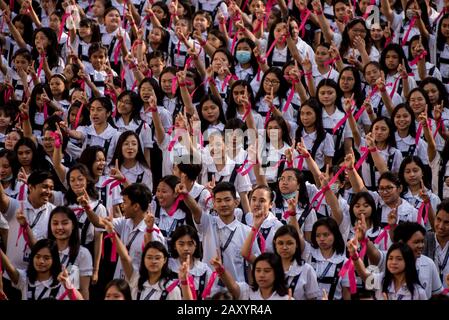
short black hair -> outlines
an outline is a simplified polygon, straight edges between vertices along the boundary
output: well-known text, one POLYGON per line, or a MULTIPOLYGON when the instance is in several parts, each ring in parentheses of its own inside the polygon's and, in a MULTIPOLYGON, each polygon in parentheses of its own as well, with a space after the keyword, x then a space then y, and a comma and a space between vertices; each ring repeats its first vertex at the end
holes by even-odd
POLYGON ((399 242, 401 241, 405 243, 410 240, 414 233, 419 232, 421 232, 425 237, 426 232, 425 228, 419 224, 415 222, 403 222, 396 227, 394 231, 393 238, 393 242, 399 242))
POLYGON ((183 173, 187 175, 188 179, 193 181, 197 179, 200 174, 202 169, 202 165, 200 164, 190 164, 180 163, 178 164, 177 165, 178 169, 183 173))
POLYGON ((36 170, 38 171, 33 171, 28 178, 27 183, 32 186, 35 186, 41 183, 48 179, 54 180, 54 178, 52 174, 50 172, 46 171, 42 171, 36 170))
POLYGON ((148 208, 152 200, 152 194, 149 188, 145 185, 141 183, 133 183, 125 188, 121 193, 122 196, 126 196, 130 199, 133 204, 136 203, 141 207, 142 211, 146 211, 148 208))
POLYGON ((170 246, 171 257, 176 259, 180 256, 176 250, 176 241, 182 237, 187 235, 190 236, 195 243, 196 245, 195 250, 193 254, 193 257, 198 259, 202 259, 202 253, 201 242, 200 242, 197 230, 193 227, 189 225, 183 225, 176 228, 171 237, 170 246))
POLYGON ((436 214, 437 216, 439 211, 444 211, 448 213, 449 213, 449 198, 445 198, 447 199, 443 199, 437 207, 436 214))
POLYGON ((212 192, 214 196, 219 193, 228 191, 231 192, 232 195, 234 199, 237 199, 236 190, 235 186, 229 182, 221 182, 217 184, 216 185, 213 189, 212 192))

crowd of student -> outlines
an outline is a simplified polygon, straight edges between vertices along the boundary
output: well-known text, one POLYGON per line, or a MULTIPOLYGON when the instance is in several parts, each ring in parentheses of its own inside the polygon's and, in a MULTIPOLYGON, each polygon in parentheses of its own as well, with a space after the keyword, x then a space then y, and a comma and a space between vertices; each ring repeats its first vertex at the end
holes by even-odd
POLYGON ((263 300, 368 299, 409 300, 449 299, 449 0, 113 0, 17 0, 0 2, 0 260, 0 299, 119 300, 194 300, 217 299, 263 300))

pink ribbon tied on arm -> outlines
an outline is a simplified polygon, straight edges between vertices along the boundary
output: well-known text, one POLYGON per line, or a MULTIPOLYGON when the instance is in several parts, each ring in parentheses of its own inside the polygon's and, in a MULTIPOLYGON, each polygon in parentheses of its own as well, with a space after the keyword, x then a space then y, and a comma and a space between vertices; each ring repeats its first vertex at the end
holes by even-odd
MULTIPOLYGON (((181 138, 182 134, 186 132, 186 130, 182 128, 175 128, 175 133, 173 138, 169 143, 167 150, 170 152, 172 151, 179 138, 180 136, 181 138)), ((171 134, 170 132, 169 134, 171 134)))
POLYGON ((45 121, 48 117, 48 104, 49 103, 45 102, 43 104, 43 111, 44 119, 45 121))
POLYGON ((247 175, 252 169, 254 167, 255 163, 251 162, 247 159, 245 159, 243 163, 240 167, 236 169, 236 172, 243 176, 247 175), (245 169, 246 164, 249 164, 249 166, 245 169))
POLYGON ((292 85, 290 92, 288 96, 285 104, 283 109, 282 110, 283 113, 287 112, 288 108, 291 103, 292 100, 295 93, 295 86, 299 81, 295 79, 291 79, 292 85))
POLYGON ((40 55, 40 61, 37 71, 37 76, 39 79, 43 68, 43 67, 45 56, 46 58, 45 52, 42 52, 40 55))
POLYGON ((185 200, 186 196, 185 194, 180 194, 176 199, 170 210, 166 213, 171 217, 172 217, 176 211, 178 207, 180 202, 185 200))
POLYGON ((440 118, 437 123, 436 131, 434 132, 433 136, 434 140, 439 131, 442 126, 443 124, 444 126, 444 123, 442 119, 440 118))
POLYGON ((20 201, 24 201, 25 197, 25 188, 27 185, 27 183, 25 182, 23 183, 22 184, 19 189, 18 199, 16 200, 20 201))
POLYGON ((413 17, 410 21, 409 27, 408 28, 405 34, 403 39, 402 40, 402 46, 405 46, 407 42, 409 35, 416 22, 418 18, 417 17, 413 17))
POLYGON ((418 62, 422 59, 424 59, 427 55, 428 54, 426 50, 424 50, 424 51, 413 59, 409 64, 411 66, 418 64, 418 62))
POLYGON ((207 284, 202 294, 202 298, 205 299, 210 295, 211 291, 218 274, 217 273, 216 271, 213 271, 207 284))
POLYGON ((105 239, 110 238, 112 242, 111 256, 111 260, 109 261, 113 262, 117 261, 117 252, 116 237, 116 233, 111 233, 109 234, 104 236, 103 240, 101 254, 103 259, 104 257, 104 240, 107 240, 105 239))
POLYGON ((238 79, 238 77, 232 74, 228 74, 225 78, 222 85, 221 89, 223 92, 230 81, 231 79, 235 81, 239 80, 238 79))
POLYGON ((252 226, 253 233, 254 233, 251 241, 250 250, 247 257, 244 258, 247 260, 249 260, 255 240, 256 240, 258 236, 260 240, 260 247, 261 253, 265 253, 266 243, 265 239, 260 231, 260 230, 261 229, 257 230, 253 227, 252 226))
POLYGON ((59 149, 62 145, 61 139, 59 134, 56 132, 50 132, 50 136, 55 139, 54 140, 55 148, 59 149))
POLYGON ((338 130, 341 126, 345 124, 346 121, 349 117, 350 113, 354 112, 352 106, 351 109, 345 114, 341 120, 337 122, 337 123, 334 127, 332 132, 334 136, 338 130))
POLYGON ((428 220, 428 214, 430 206, 430 200, 428 203, 422 202, 419 208, 418 212, 417 223, 420 224, 423 222, 423 217, 424 219, 424 224, 426 224, 428 220), (424 213, 424 218, 423 215, 423 211, 424 213))
POLYGON ((304 9, 300 14, 301 21, 301 25, 299 27, 298 33, 299 31, 301 34, 301 38, 304 38, 305 36, 305 25, 307 21, 311 14, 311 11, 308 9, 304 9))
POLYGON ((77 128, 79 124, 80 118, 81 117, 84 106, 84 103, 82 103, 78 111, 75 119, 74 128, 75 129, 77 128))
POLYGON ((111 196, 112 194, 112 190, 121 184, 126 182, 126 178, 119 180, 114 178, 110 178, 103 182, 102 187, 104 187, 110 184, 109 193, 111 196))
POLYGON ((350 286, 350 290, 351 294, 355 294, 357 291, 356 280, 354 263, 353 263, 352 259, 348 259, 343 266, 339 273, 339 277, 344 277, 348 273, 348 277, 350 286))
POLYGON ((346 168, 346 166, 344 164, 332 178, 326 186, 322 187, 322 189, 318 191, 316 195, 314 196, 310 202, 312 204, 316 201, 318 201, 317 205, 313 207, 317 211, 318 211, 325 197, 325 192, 329 190, 331 185, 335 183, 338 178, 338 177, 346 168))
POLYGON ((391 228, 388 224, 374 241, 375 244, 379 244, 383 239, 384 243, 384 250, 387 250, 388 242, 389 235, 388 232, 391 228))
POLYGON ((370 152, 375 151, 367 147, 362 147, 361 146, 360 151, 363 152, 360 158, 354 166, 354 169, 357 170, 359 169, 369 156, 370 152))
POLYGON ((60 41, 66 21, 69 16, 71 16, 71 13, 64 13, 61 19, 60 28, 59 27, 58 38, 58 42, 60 41))
MULTIPOLYGON (((423 128, 423 126, 421 122, 420 122, 416 131, 415 141, 415 145, 418 145, 420 139, 422 134, 423 128)), ((427 119, 427 124, 430 129, 431 124, 431 120, 429 119, 427 119)))
POLYGON ((69 288, 71 289, 66 289, 64 293, 57 299, 60 300, 64 300, 68 295, 70 299, 70 300, 74 301, 77 300, 76 294, 75 292, 75 288, 69 288))
POLYGON ((121 48, 123 44, 123 41, 119 41, 115 48, 113 52, 113 60, 115 65, 119 64, 118 63, 118 60, 120 53, 121 48))
POLYGON ((18 242, 21 236, 22 237, 24 238, 25 244, 23 252, 25 252, 27 248, 27 247, 31 248, 30 244, 30 240, 27 231, 28 224, 24 225, 20 225, 16 242, 16 247, 18 246, 18 242))

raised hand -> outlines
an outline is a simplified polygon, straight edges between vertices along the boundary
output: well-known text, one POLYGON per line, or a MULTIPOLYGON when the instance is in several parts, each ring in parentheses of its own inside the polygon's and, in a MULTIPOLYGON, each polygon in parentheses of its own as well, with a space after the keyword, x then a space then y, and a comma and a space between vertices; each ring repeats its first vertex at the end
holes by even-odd
POLYGON ((188 194, 188 191, 186 185, 182 183, 178 183, 175 188, 175 193, 177 193, 178 195, 185 194, 183 195, 188 194))
POLYGON ((373 137, 371 132, 366 135, 366 142, 368 147, 371 148, 376 148, 376 145, 374 137, 373 137))
POLYGON ((354 168, 354 155, 351 151, 351 153, 346 154, 344 161, 345 166, 348 168, 354 168))
POLYGON ((59 282, 63 285, 65 289, 73 289, 73 284, 71 283, 67 269, 63 266, 62 269, 57 278, 59 282))
POLYGON ((296 148, 297 152, 304 157, 310 157, 310 154, 308 150, 305 145, 303 138, 301 138, 301 141, 297 143, 296 148))
POLYGON ((124 180, 125 178, 125 176, 121 173, 118 159, 116 159, 115 164, 115 165, 110 171, 110 176, 115 179, 118 180, 124 180))
POLYGON ((387 221, 389 226, 396 225, 398 221, 397 208, 396 206, 394 209, 392 209, 388 215, 387 221))
POLYGON ((183 262, 180 267, 178 272, 178 276, 179 280, 184 281, 186 281, 189 275, 190 269, 190 255, 187 255, 186 261, 183 262))
POLYGON ((151 211, 148 211, 146 215, 145 216, 144 221, 146 225, 147 229, 151 230, 152 228, 153 230, 155 220, 155 216, 153 215, 151 211))
POLYGON ((28 224, 27 219, 24 213, 22 208, 19 208, 16 212, 16 218, 18 222, 21 226, 26 226, 28 224))
POLYGON ((86 189, 83 188, 79 193, 77 198, 77 202, 80 206, 84 208, 88 207, 90 202, 90 198, 86 190, 86 189))

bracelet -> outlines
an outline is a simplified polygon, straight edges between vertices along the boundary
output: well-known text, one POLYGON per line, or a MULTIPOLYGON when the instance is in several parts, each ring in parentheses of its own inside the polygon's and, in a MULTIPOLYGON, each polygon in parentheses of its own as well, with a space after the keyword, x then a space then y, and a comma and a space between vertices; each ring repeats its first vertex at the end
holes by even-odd
POLYGON ((371 115, 375 113, 371 110, 372 111, 366 111, 368 115, 371 115))
POLYGON ((184 82, 179 82, 179 86, 182 87, 186 87, 186 83, 184 82))
POLYGON ((266 59, 263 59, 259 56, 257 59, 257 61, 261 64, 265 64, 266 63, 266 59))
POLYGON ((368 149, 370 153, 372 152, 376 152, 378 150, 377 147, 373 147, 373 148, 368 149))
POLYGON ((251 232, 252 230, 255 234, 256 233, 258 232, 258 228, 257 230, 253 225, 251 228, 251 232))
POLYGON ((383 89, 379 89, 379 91, 383 93, 386 92, 386 87, 381 88, 383 89))
POLYGON ((323 15, 323 11, 315 11, 315 14, 318 15, 323 15))
POLYGON ((214 78, 211 77, 208 79, 207 80, 209 84, 214 84, 215 86, 216 83, 214 78))
POLYGON ((186 280, 182 280, 180 281, 181 285, 188 285, 188 281, 186 280))
POLYGON ((157 112, 158 111, 156 107, 152 108, 147 109, 151 112, 157 112))
POLYGON ((304 75, 306 78, 310 80, 312 77, 312 72, 311 71, 309 72, 305 72, 304 75))
POLYGON ((355 254, 351 256, 351 260, 356 261, 360 258, 359 254, 356 252, 355 254))
POLYGON ((206 45, 207 41, 206 40, 202 40, 200 41, 199 42, 200 46, 203 47, 206 45))
POLYGON ((83 209, 87 212, 88 211, 92 211, 92 209, 88 203, 87 206, 83 207, 83 209))
POLYGON ((310 156, 310 154, 304 154, 306 155, 301 155, 302 158, 309 158, 310 156))
POLYGON ((225 272, 225 270, 223 266, 219 266, 221 267, 216 268, 216 273, 220 276, 222 276, 225 272))
POLYGON ((155 14, 152 12, 148 12, 147 15, 149 17, 153 17, 155 14))
POLYGON ((29 119, 29 115, 28 115, 25 113, 21 113, 20 115, 20 119, 23 121, 25 121, 29 119))

